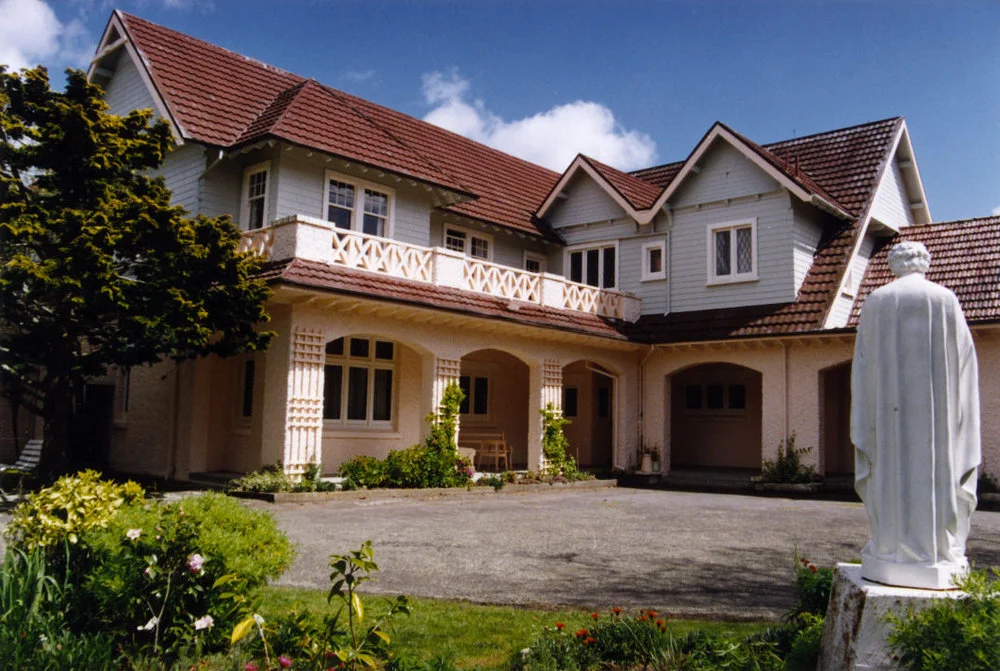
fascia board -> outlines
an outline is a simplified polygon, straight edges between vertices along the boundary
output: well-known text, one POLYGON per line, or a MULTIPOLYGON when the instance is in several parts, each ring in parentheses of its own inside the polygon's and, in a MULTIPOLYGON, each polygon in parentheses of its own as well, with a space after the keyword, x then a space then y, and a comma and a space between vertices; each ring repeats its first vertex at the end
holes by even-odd
POLYGON ((579 154, 553 188, 546 200, 538 210, 535 215, 540 218, 544 217, 555 201, 578 171, 582 170, 589 176, 633 219, 639 219, 639 214, 617 190, 579 154))

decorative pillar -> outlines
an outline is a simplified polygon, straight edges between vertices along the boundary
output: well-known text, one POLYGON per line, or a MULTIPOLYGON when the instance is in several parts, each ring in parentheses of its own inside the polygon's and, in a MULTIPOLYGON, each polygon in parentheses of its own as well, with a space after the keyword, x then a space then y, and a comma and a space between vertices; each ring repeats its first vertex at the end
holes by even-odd
POLYGON ((563 368, 561 361, 548 359, 543 360, 542 375, 542 408, 546 407, 550 404, 561 413, 562 412, 563 380, 563 368))
POLYGON ((314 329, 296 328, 293 334, 290 367, 288 377, 288 399, 286 409, 284 449, 284 470, 291 475, 301 475, 310 462, 320 463, 322 456, 323 397, 325 350, 325 342, 322 332, 314 329))
POLYGON ((434 366, 434 374, 432 396, 432 412, 437 412, 441 404, 445 388, 451 383, 457 383, 461 372, 461 360, 438 357, 435 357, 434 366))
POLYGON ((543 409, 551 403, 553 408, 562 413, 562 364, 559 360, 544 359, 541 366, 531 366, 529 376, 529 394, 532 401, 529 405, 528 430, 528 453, 527 458, 529 470, 542 470, 544 466, 544 457, 542 449, 543 425, 539 410, 543 409))

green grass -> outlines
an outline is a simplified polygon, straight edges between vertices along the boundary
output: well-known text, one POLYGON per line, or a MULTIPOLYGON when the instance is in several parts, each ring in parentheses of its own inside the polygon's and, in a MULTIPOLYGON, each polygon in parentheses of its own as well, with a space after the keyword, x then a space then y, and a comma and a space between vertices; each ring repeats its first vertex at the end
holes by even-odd
MULTIPOLYGON (((513 653, 529 645, 542 627, 561 622, 571 631, 586 626, 593 621, 589 611, 573 609, 520 608, 418 598, 410 598, 411 614, 397 618, 392 636, 394 647, 412 657, 428 660, 444 654, 452 655, 453 662, 460 668, 503 669, 513 653)), ((263 612, 265 619, 298 607, 318 614, 334 611, 326 602, 326 591, 300 588, 270 587, 265 590, 263 612)), ((698 629, 713 633, 740 637, 763 629, 770 623, 760 622, 726 622, 670 619, 671 629, 679 635, 698 629)), ((372 595, 362 595, 369 616, 376 616, 382 612, 380 605, 386 598, 372 595)))

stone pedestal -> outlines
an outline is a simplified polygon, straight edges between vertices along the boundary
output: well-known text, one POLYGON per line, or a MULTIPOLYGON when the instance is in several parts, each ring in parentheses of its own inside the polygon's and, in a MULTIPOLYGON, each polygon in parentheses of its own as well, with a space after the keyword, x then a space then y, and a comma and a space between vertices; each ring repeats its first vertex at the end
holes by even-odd
POLYGON ((886 614, 893 613, 902 616, 909 610, 921 610, 938 599, 960 597, 963 593, 957 590, 942 591, 896 587, 878 584, 863 579, 861 565, 841 563, 837 566, 825 621, 817 671, 845 671, 862 670, 893 671, 901 668, 886 640, 893 627, 886 621, 886 614))

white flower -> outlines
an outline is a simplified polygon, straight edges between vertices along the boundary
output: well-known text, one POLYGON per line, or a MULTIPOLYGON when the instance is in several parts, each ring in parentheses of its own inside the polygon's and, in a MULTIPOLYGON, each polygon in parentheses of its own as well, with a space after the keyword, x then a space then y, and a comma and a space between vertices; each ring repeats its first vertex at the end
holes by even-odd
POLYGON ((530 648, 525 648, 520 651, 522 656, 522 657, 526 658, 530 655, 531 651, 530 648))
POLYGON ((203 569, 203 565, 205 558, 199 554, 196 554, 189 555, 187 563, 191 572, 196 573, 200 573, 203 569))
POLYGON ((194 627, 196 631, 205 629, 209 629, 213 627, 214 623, 213 619, 210 615, 206 615, 194 621, 194 627))
POLYGON ((154 616, 144 625, 137 627, 137 631, 149 631, 155 628, 158 623, 158 618, 154 616))
POLYGON ((141 534, 141 530, 137 528, 133 528, 128 530, 125 535, 129 540, 134 541, 138 539, 141 534))

